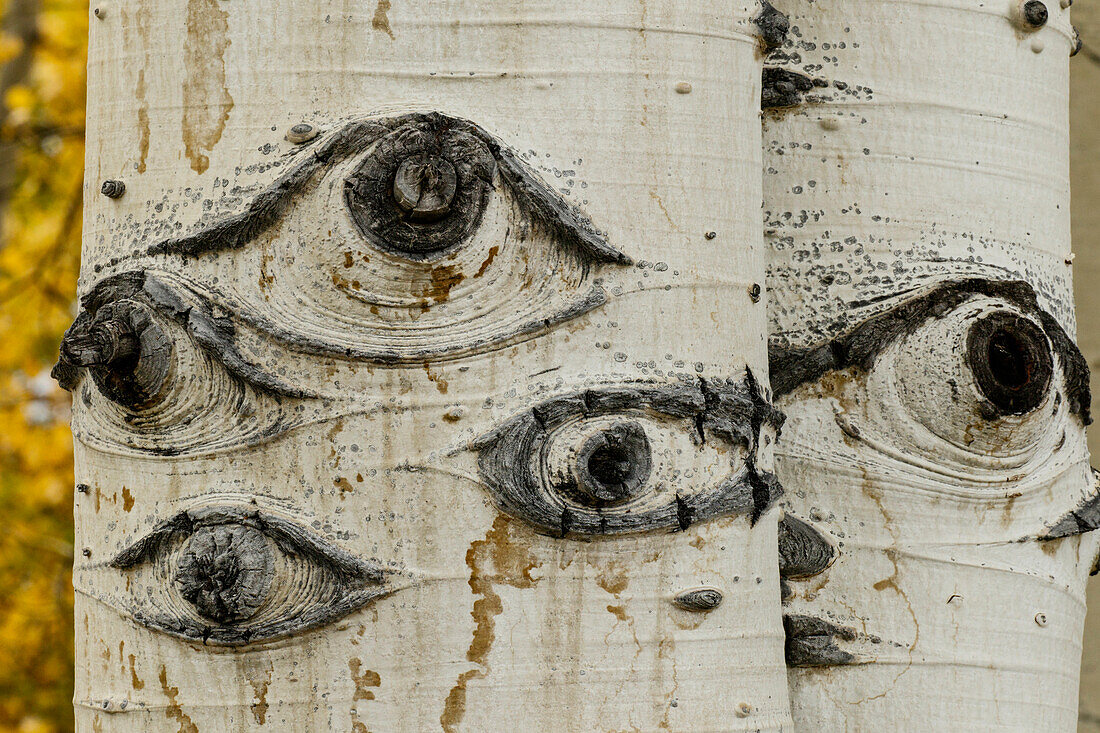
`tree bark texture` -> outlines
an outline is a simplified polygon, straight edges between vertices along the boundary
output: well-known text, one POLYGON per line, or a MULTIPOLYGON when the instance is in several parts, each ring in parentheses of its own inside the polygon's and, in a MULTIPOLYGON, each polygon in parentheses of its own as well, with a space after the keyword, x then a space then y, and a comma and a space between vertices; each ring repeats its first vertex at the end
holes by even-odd
POLYGON ((778 486, 770 470, 780 417, 768 403, 758 108, 762 46, 756 4, 679 1, 350 2, 118 1, 96 6, 90 43, 86 201, 80 313, 64 341, 57 376, 74 394, 76 453, 77 722, 79 730, 780 730, 790 726, 775 548, 778 486))

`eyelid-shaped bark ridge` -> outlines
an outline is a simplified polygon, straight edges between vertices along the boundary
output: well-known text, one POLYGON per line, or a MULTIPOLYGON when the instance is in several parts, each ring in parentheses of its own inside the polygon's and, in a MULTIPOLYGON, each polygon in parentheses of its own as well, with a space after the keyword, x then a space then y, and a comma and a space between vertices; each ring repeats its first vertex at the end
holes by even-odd
POLYGON ((153 559, 174 536, 181 533, 190 534, 199 528, 231 524, 253 527, 261 531, 275 542, 283 552, 329 563, 347 577, 380 582, 384 576, 383 572, 336 546, 328 543, 291 521, 253 507, 213 506, 185 510, 158 524, 145 536, 120 552, 108 562, 111 567, 125 569, 153 559))
POLYGON ((383 136, 407 126, 435 129, 445 126, 474 136, 490 150, 503 178, 511 187, 520 205, 543 225, 561 237, 564 243, 574 245, 594 261, 627 265, 632 263, 629 257, 610 245, 585 214, 564 199, 545 183, 503 143, 472 122, 436 112, 406 114, 394 117, 351 121, 327 136, 318 138, 301 160, 253 198, 244 211, 186 236, 167 240, 147 247, 148 254, 173 254, 188 256, 241 248, 277 222, 288 209, 295 196, 303 191, 317 174, 354 155, 364 151, 383 136))
POLYGON ((1073 341, 1058 322, 1039 306, 1035 290, 1026 282, 965 279, 942 283, 905 301, 885 312, 870 318, 847 332, 825 343, 805 348, 792 348, 773 342, 769 344, 769 358, 772 387, 776 396, 788 394, 802 384, 814 381, 830 371, 851 367, 869 370, 880 353, 896 340, 911 333, 930 319, 944 317, 961 303, 976 295, 1000 298, 1038 318, 1053 350, 1060 360, 1065 374, 1067 398, 1070 409, 1086 425, 1091 422, 1090 409, 1091 400, 1088 364, 1073 341))

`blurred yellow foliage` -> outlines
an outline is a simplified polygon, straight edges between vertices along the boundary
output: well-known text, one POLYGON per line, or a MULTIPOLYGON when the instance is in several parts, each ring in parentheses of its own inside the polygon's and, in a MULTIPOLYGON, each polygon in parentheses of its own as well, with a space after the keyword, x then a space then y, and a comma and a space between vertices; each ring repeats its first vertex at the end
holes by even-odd
POLYGON ((72 556, 72 447, 68 428, 69 396, 47 377, 62 333, 72 320, 79 255, 82 196, 83 140, 88 4, 66 0, 0 0, 0 109, 0 500, 6 522, 0 536, 0 730, 42 733, 72 730, 72 556))

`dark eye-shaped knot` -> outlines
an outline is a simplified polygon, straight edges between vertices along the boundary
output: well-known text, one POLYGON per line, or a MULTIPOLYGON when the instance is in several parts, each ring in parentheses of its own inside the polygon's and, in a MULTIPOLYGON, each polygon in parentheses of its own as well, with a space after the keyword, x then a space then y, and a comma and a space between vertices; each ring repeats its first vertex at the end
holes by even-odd
POLYGON ((576 170, 555 171, 564 178, 557 188, 497 138, 470 121, 432 111, 351 120, 302 147, 276 181, 253 197, 242 212, 214 220, 196 232, 151 245, 146 254, 197 257, 186 269, 187 283, 263 338, 307 355, 409 365, 482 353, 536 337, 605 305, 610 296, 603 279, 631 262, 565 193, 578 179, 576 170))
POLYGON ((346 615, 408 584, 409 573, 354 557, 295 522, 253 507, 225 505, 187 510, 162 523, 114 557, 108 565, 130 575, 122 591, 100 599, 128 613, 142 625, 186 639, 231 646, 270 640, 313 628, 346 615))
POLYGON ((974 322, 970 329, 967 340, 966 357, 978 389, 1000 414, 1025 414, 1039 406, 1047 396, 1053 373, 1052 349, 1046 335, 1035 322, 1015 314, 1002 312, 991 314, 974 322))
POLYGON ((779 428, 783 417, 765 401, 750 378, 742 382, 727 380, 662 385, 640 384, 596 388, 547 400, 475 441, 481 477, 501 510, 520 518, 546 534, 584 538, 656 531, 681 531, 698 522, 721 516, 744 514, 754 522, 782 493, 774 476, 758 464, 758 454, 779 428))
POLYGON ((414 258, 438 252, 459 245, 468 238, 479 224, 492 189, 495 160, 490 148, 456 120, 438 115, 409 123, 384 136, 345 182, 345 199, 358 228, 376 247, 414 258))
POLYGON ((226 623, 244 620, 254 615, 267 598, 274 569, 273 552, 262 532, 255 528, 239 525, 219 525, 200 528, 186 540, 180 551, 173 580, 183 597, 192 604, 201 615, 220 623, 226 623))
POLYGON ((652 466, 650 445, 644 429, 636 422, 620 422, 598 430, 583 440, 580 445, 570 451, 574 454, 557 486, 561 490, 571 493, 578 502, 592 506, 609 506, 628 501, 638 495, 645 488, 652 466))
POLYGON ((157 323, 152 310, 138 301, 124 298, 105 305, 94 312, 85 311, 66 332, 60 348, 60 359, 52 374, 64 388, 71 389, 76 385, 81 367, 88 370, 99 390, 109 399, 129 409, 139 410, 154 402, 165 388, 172 367, 172 345, 164 331, 157 323))

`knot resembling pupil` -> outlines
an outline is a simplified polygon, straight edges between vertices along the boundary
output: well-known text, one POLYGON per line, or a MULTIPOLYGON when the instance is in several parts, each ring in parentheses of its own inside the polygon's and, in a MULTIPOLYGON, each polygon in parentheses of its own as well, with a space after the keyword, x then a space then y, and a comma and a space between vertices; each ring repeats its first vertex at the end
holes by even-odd
POLYGON ((644 429, 635 422, 618 423, 591 436, 583 443, 576 455, 574 474, 578 500, 589 506, 612 505, 630 500, 644 491, 651 469, 651 450, 644 429))
POLYGON ((1053 360, 1050 343, 1042 329, 1030 320, 1013 314, 995 313, 973 323, 967 338, 966 357, 980 392, 1001 414, 1024 414, 1038 407, 1047 396, 1053 374, 1053 360))
POLYGON ((375 142, 369 152, 345 180, 345 201, 357 228, 377 248, 407 259, 420 260, 433 258, 444 251, 459 246, 475 234, 492 194, 497 162, 486 136, 472 124, 436 113, 411 115, 407 121, 375 142))
POLYGON ((408 214, 409 218, 418 221, 432 221, 445 216, 449 211, 457 189, 457 178, 454 166, 444 158, 432 155, 417 155, 405 159, 399 166, 395 174, 393 184, 393 194, 398 205, 408 214))
POLYGON ((247 619, 254 615, 266 599, 273 572, 273 557, 267 538, 257 529, 241 525, 219 525, 197 529, 186 542, 179 555, 174 581, 181 594, 203 616, 222 624, 247 619))

